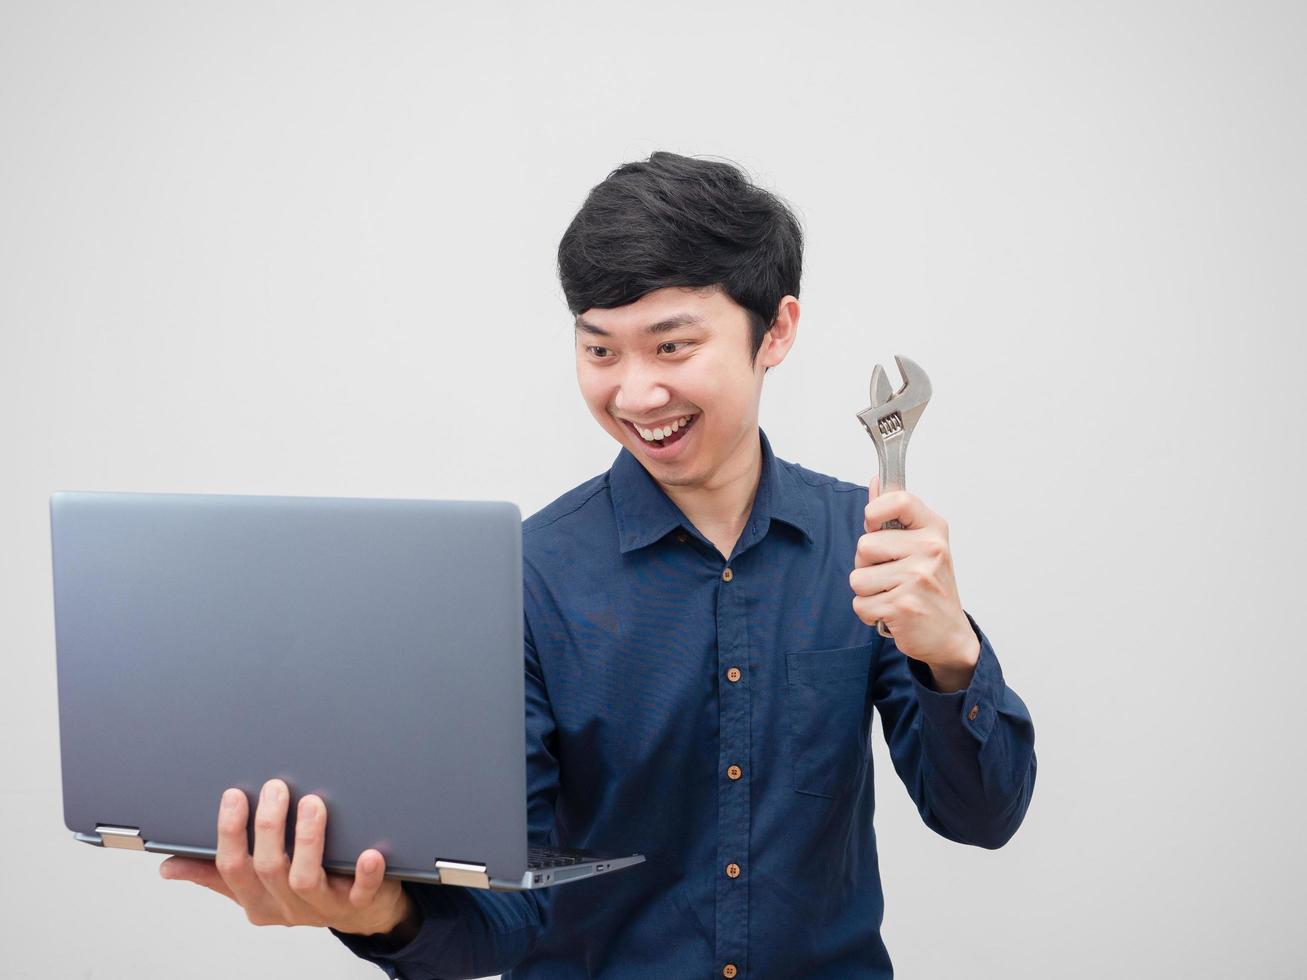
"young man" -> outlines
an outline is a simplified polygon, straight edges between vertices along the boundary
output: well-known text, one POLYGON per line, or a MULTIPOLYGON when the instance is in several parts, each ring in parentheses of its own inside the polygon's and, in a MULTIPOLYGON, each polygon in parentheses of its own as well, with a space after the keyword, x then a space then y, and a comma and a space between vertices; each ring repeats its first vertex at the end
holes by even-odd
POLYGON ((255 855, 246 853, 247 804, 239 791, 220 815, 217 865, 169 858, 164 875, 200 881, 241 903, 253 923, 326 925, 353 952, 408 980, 481 977, 501 972, 512 980, 892 977, 891 962, 880 935, 883 907, 875 843, 869 737, 875 707, 896 769, 927 826, 953 841, 998 849, 1016 832, 1029 805, 1036 774, 1033 725, 1023 701, 1006 685, 994 650, 957 598, 945 520, 907 491, 883 494, 804 469, 775 456, 757 421, 764 373, 782 361, 796 339, 802 244, 799 224, 784 204, 727 164, 659 153, 619 168, 592 190, 559 245, 559 273, 575 323, 577 381, 592 415, 622 447, 610 470, 576 487, 524 522, 529 826, 532 842, 647 855, 647 862, 615 874, 528 893, 499 893, 385 880, 379 851, 360 855, 354 880, 322 873, 323 804, 313 795, 301 800, 294 856, 283 853, 288 788, 272 779, 257 809, 255 855), (885 620, 895 639, 880 638, 876 620, 885 620), (879 530, 894 517, 904 529, 879 530))

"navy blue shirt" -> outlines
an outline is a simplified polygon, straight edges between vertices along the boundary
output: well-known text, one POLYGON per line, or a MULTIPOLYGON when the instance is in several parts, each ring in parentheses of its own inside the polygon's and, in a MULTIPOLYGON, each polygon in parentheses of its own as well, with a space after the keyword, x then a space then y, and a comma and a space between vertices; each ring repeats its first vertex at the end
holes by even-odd
POLYGON ((698 531, 626 448, 609 470, 577 487, 526 520, 523 525, 529 830, 531 843, 647 855, 646 863, 610 874, 531 892, 505 893, 403 882, 426 916, 420 932, 406 947, 384 954, 372 939, 332 932, 354 952, 406 980, 483 977, 501 972, 513 980, 634 980, 638 978, 891 978, 893 966, 880 934, 883 903, 873 822, 872 719, 877 712, 894 766, 927 827, 953 841, 988 848, 1002 847, 1022 823, 1036 779, 1033 724, 1024 702, 1007 686, 992 646, 968 613, 982 650, 969 688, 940 694, 926 665, 908 658, 853 613, 850 578, 868 490, 778 459, 760 429, 762 466, 752 511, 728 560, 698 531))

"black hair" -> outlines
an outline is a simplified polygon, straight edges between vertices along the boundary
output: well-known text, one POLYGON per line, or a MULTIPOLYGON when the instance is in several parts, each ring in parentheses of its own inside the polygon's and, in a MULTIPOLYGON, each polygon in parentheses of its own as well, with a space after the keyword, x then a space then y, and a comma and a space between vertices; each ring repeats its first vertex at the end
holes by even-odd
POLYGON ((749 314, 751 341, 750 359, 754 359, 785 295, 799 296, 802 258, 802 229, 796 216, 781 198, 755 185, 736 165, 658 150, 645 161, 625 162, 591 190, 561 239, 558 250, 558 274, 569 309, 575 316, 588 309, 623 306, 654 290, 670 286, 703 287, 718 285, 749 314))

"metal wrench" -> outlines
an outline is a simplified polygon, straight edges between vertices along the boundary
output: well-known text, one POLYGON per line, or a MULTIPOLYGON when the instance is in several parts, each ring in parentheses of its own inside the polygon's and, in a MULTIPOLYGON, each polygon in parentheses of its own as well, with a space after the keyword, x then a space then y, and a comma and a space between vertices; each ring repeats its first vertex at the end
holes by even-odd
MULTIPOLYGON (((931 384, 926 374, 915 362, 901 355, 894 355, 903 383, 897 392, 893 391, 885 369, 879 363, 874 366, 870 384, 871 406, 856 415, 874 442, 878 454, 880 474, 879 493, 905 489, 905 460, 908 441, 932 393, 931 384)), ((876 624, 879 635, 892 639, 892 633, 882 620, 876 624)), ((903 528, 896 518, 882 523, 882 529, 903 528)))

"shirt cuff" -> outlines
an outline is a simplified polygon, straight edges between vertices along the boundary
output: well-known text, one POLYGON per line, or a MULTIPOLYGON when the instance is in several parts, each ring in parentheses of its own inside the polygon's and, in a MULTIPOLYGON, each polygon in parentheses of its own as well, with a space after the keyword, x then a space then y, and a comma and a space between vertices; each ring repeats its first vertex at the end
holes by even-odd
POLYGON ((936 688, 929 664, 906 657, 919 703, 927 724, 937 731, 953 732, 967 731, 980 743, 985 743, 995 722, 996 706, 1005 687, 1000 666, 991 644, 971 615, 963 610, 980 643, 980 654, 969 686, 955 692, 943 693, 936 688))
POLYGON ((418 933, 406 946, 385 951, 379 937, 344 933, 333 928, 329 931, 357 956, 378 966, 393 980, 430 974, 431 964, 449 958, 451 946, 466 942, 466 926, 455 902, 445 886, 437 885, 414 887, 408 881, 401 881, 401 886, 413 899, 422 911, 423 919, 418 933))

